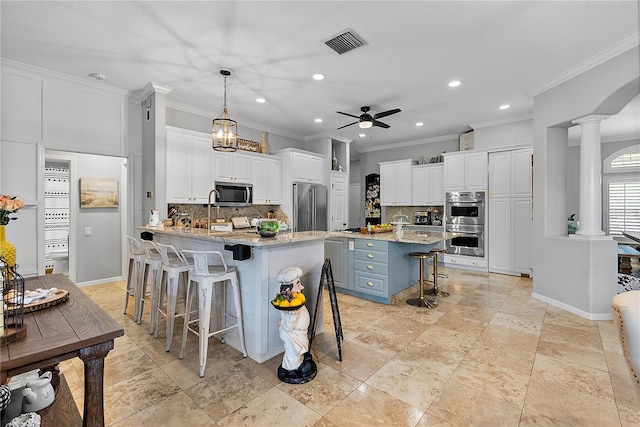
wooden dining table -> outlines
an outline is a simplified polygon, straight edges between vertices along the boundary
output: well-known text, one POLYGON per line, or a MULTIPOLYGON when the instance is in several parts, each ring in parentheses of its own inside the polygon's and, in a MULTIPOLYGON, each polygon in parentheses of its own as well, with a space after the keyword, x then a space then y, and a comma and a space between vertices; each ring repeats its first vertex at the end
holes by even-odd
POLYGON ((9 377, 38 369, 42 370, 50 370, 57 376, 57 365, 64 360, 78 357, 84 362, 84 404, 82 425, 86 427, 104 427, 104 402, 103 387, 104 359, 114 347, 114 339, 124 335, 124 329, 66 276, 59 274, 54 274, 25 279, 25 289, 29 290, 57 288, 69 291, 69 298, 61 304, 25 314, 24 323, 27 327, 26 336, 10 343, 3 343, 0 347, 0 385, 9 377))

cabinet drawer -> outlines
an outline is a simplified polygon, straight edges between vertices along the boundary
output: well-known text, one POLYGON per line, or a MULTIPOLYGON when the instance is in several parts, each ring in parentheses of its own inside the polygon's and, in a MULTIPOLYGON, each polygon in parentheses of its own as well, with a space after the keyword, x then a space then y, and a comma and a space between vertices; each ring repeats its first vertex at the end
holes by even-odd
POLYGON ((370 250, 355 249, 355 260, 361 260, 366 262, 370 262, 387 263, 388 258, 388 254, 385 252, 381 252, 370 250))
POLYGON ((355 260, 355 268, 356 272, 359 272, 367 274, 375 274, 388 275, 388 265, 385 263, 372 262, 360 260, 355 260))
POLYGON ((365 293, 382 296, 386 296, 386 277, 375 276, 358 273, 356 273, 356 290, 365 293))
POLYGON ((388 249, 388 242, 384 241, 373 240, 361 239, 355 239, 355 249, 362 249, 387 253, 388 249))

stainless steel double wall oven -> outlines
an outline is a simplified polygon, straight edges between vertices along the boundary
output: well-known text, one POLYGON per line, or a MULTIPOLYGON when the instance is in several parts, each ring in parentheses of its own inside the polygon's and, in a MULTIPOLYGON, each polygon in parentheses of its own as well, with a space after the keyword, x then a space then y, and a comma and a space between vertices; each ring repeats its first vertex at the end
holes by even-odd
POLYGON ((479 192, 447 192, 445 203, 445 231, 450 232, 458 233, 457 236, 447 241, 445 249, 448 254, 464 255, 469 256, 484 257, 485 243, 485 192, 481 191, 479 192))

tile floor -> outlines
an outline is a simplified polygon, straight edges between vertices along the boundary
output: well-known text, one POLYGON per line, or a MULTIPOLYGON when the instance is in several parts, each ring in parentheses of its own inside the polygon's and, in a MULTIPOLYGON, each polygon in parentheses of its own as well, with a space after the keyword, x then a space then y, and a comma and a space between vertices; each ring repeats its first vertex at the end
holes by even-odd
MULTIPOLYGON (((343 361, 338 362, 330 307, 325 304, 325 332, 314 339, 312 353, 318 365, 318 376, 308 384, 292 385, 279 382, 276 375, 281 355, 260 365, 213 338, 210 342, 208 363, 204 379, 197 376, 197 343, 192 333, 184 360, 178 360, 181 321, 177 322, 171 353, 164 352, 164 334, 156 341, 148 332, 148 313, 140 326, 132 322, 131 310, 123 316, 124 282, 110 283, 82 288, 125 328, 126 335, 116 340, 115 348, 107 357, 105 367, 105 414, 107 426, 208 426, 640 426, 640 403, 634 401, 632 385, 612 321, 589 321, 531 298, 531 279, 453 269, 443 269, 450 277, 441 280, 441 288, 452 293, 434 309, 419 309, 401 302, 388 306, 340 294, 338 298, 344 332, 343 361)), ((60 364, 80 409, 82 405, 82 363, 77 359, 60 364)))

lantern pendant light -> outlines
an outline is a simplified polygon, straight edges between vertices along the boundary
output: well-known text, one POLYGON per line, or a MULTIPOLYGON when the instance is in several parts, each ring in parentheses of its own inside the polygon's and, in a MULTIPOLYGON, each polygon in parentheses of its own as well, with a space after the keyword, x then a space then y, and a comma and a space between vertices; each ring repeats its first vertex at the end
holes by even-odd
POLYGON ((220 72, 224 79, 224 104, 223 115, 213 120, 212 127, 212 148, 217 151, 232 152, 237 151, 237 141, 238 137, 237 132, 237 122, 229 118, 227 114, 226 91, 226 79, 231 75, 231 71, 227 69, 221 69, 220 72))

